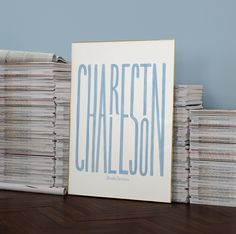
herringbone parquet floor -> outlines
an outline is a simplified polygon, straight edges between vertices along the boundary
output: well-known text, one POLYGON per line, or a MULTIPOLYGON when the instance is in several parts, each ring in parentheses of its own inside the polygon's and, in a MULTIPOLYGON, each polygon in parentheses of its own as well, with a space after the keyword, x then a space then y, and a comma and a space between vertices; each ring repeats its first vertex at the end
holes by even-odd
POLYGON ((28 193, 0 191, 0 234, 14 233, 21 234, 32 234, 36 233, 49 234, 92 233, 101 233, 103 234, 110 233, 114 234, 119 233, 147 233, 174 234, 178 233, 185 234, 209 234, 211 233, 236 234, 236 208, 231 208, 212 206, 173 204, 166 204, 109 199, 73 196, 68 196, 64 198, 60 196, 34 194, 28 193))

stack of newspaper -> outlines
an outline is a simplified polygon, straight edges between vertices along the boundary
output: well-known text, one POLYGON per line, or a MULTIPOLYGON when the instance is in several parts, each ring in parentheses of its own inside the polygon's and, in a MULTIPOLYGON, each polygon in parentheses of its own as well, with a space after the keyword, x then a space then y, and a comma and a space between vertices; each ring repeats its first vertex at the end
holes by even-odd
POLYGON ((55 90, 56 115, 55 127, 56 139, 56 154, 55 177, 55 186, 63 186, 68 184, 68 178, 69 170, 68 172, 69 164, 68 156, 69 154, 69 132, 70 110, 70 75, 67 71, 67 74, 62 73, 55 77, 55 81, 56 85, 55 90))
POLYGON ((175 87, 174 124, 174 149, 173 160, 172 183, 172 200, 175 202, 180 202, 187 203, 189 200, 189 190, 188 192, 189 184, 189 110, 194 109, 202 109, 202 85, 179 85, 175 87))
POLYGON ((190 161, 191 165, 190 174, 190 203, 230 206, 236 206, 236 110, 202 110, 200 111, 191 111, 190 138, 190 161))
POLYGON ((66 191, 67 183, 68 149, 68 137, 69 111, 68 104, 69 100, 70 72, 70 65, 60 58, 52 54, 26 52, 0 51, 0 130, 0 188, 5 189, 62 194, 66 191), (66 129, 61 129, 64 124, 66 129))

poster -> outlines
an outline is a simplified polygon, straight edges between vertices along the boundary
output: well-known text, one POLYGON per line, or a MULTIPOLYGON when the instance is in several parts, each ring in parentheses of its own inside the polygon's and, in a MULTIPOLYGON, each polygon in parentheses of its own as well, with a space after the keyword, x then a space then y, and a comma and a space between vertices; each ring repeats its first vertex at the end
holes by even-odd
POLYGON ((69 172, 69 194, 104 197, 164 202, 171 202, 172 133, 173 129, 174 64, 175 52, 175 40, 151 40, 149 41, 87 42, 76 43, 72 44, 72 69, 71 102, 70 149, 69 172))

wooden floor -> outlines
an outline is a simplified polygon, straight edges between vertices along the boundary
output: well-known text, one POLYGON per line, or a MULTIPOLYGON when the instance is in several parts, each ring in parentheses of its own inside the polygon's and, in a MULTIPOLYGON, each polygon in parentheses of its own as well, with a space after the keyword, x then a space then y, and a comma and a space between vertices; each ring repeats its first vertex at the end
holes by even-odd
POLYGON ((63 197, 59 196, 34 194, 17 192, 0 191, 0 234, 15 233, 19 234, 34 233, 51 234, 56 233, 60 234, 81 233, 114 233, 158 233, 162 234, 169 233, 174 234, 178 233, 185 234, 205 233, 208 234, 213 233, 236 234, 236 208, 231 208, 212 206, 191 205, 177 204, 166 204, 120 200, 72 196, 63 197))

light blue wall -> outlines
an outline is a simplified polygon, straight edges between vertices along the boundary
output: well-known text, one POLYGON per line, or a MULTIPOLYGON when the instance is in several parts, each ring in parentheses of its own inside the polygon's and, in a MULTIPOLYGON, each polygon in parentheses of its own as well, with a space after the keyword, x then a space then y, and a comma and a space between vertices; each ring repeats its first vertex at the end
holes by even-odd
POLYGON ((204 106, 208 108, 236 108, 236 0, 132 0, 37 0, 0 0, 0 48, 9 49, 54 52, 69 59, 71 54, 71 43, 82 40, 131 40, 176 38, 176 84, 191 83, 195 84, 199 83, 204 85, 204 106))

